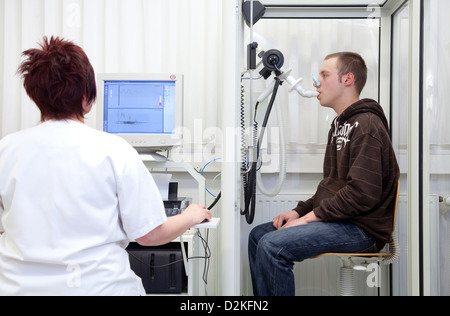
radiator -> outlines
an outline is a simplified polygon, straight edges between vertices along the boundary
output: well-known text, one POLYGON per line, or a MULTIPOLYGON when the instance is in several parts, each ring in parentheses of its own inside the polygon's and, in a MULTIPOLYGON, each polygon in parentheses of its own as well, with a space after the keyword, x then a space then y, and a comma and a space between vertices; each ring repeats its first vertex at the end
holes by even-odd
MULTIPOLYGON (((388 295, 403 296, 408 295, 408 262, 407 258, 408 240, 408 201, 407 196, 400 196, 397 217, 397 232, 401 249, 400 259, 392 267, 392 273, 389 273, 389 267, 380 266, 380 287, 369 288, 367 284, 368 272, 355 271, 355 294, 362 296, 388 295)), ((295 264, 294 270, 296 289, 296 295, 303 296, 332 296, 339 295, 339 271, 341 264, 340 259, 336 257, 325 257, 309 260, 295 264)), ((255 220, 253 226, 242 222, 242 242, 241 253, 243 260, 241 267, 242 271, 241 287, 243 295, 252 295, 251 277, 249 272, 247 250, 248 241, 247 239, 251 229, 260 224, 272 221, 275 216, 293 209, 300 202, 308 199, 313 195, 281 195, 274 198, 269 198, 262 195, 257 195, 257 200, 255 220)), ((430 196, 430 210, 432 214, 438 214, 438 196, 430 196)), ((433 218, 430 225, 435 225, 433 218)))

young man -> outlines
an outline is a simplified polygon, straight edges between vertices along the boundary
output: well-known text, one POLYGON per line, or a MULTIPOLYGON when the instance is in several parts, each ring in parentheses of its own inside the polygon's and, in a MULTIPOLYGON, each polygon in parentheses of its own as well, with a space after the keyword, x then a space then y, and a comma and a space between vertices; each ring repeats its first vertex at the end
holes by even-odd
POLYGON ((367 81, 367 68, 364 60, 358 54, 345 52, 327 56, 323 64, 319 79, 320 85, 316 87, 319 94, 318 99, 322 106, 333 108, 338 116, 334 121, 330 130, 324 164, 324 178, 319 185, 315 195, 308 201, 299 203, 296 208, 273 219, 273 222, 256 227, 249 236, 249 257, 254 294, 264 296, 295 296, 294 277, 292 271, 294 263, 325 253, 333 252, 350 253, 379 252, 390 240, 392 233, 399 169, 390 139, 388 123, 380 105, 369 99, 360 100, 360 95, 367 81))

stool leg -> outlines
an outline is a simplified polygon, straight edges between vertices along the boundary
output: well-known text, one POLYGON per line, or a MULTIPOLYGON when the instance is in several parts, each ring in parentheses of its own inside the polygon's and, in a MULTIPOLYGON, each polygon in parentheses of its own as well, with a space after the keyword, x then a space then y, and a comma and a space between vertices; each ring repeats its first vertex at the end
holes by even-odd
POLYGON ((354 287, 353 283, 354 277, 354 272, 352 264, 350 259, 343 259, 343 265, 340 270, 340 280, 341 292, 341 296, 353 296, 354 294, 354 287))

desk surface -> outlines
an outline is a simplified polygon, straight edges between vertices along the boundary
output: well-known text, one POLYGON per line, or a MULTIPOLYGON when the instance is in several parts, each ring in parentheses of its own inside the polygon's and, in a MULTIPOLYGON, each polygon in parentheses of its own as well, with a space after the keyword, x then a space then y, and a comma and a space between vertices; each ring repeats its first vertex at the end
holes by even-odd
POLYGON ((217 229, 218 226, 220 222, 220 218, 212 218, 210 222, 208 222, 193 226, 192 228, 197 229, 217 229))

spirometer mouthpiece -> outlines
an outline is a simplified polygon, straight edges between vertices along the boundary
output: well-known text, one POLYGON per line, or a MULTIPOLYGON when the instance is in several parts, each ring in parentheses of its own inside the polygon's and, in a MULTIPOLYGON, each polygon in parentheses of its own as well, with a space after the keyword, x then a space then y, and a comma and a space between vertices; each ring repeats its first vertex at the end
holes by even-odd
POLYGON ((303 79, 301 78, 297 80, 293 77, 291 75, 291 70, 288 70, 281 75, 280 78, 286 80, 291 87, 288 92, 296 91, 302 96, 306 98, 313 98, 318 96, 319 94, 318 92, 309 90, 309 91, 305 90, 301 85, 300 83, 301 83, 303 79))

